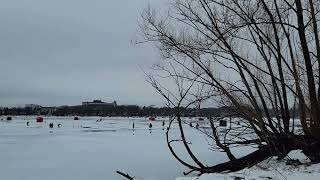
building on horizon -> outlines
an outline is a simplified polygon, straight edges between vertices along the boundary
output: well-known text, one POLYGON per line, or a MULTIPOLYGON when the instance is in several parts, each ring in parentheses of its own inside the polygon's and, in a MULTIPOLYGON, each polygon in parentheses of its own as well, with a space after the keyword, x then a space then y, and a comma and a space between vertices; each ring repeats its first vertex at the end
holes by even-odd
POLYGON ((57 110, 57 107, 41 107, 40 113, 44 115, 54 115, 57 110))
POLYGON ((25 108, 38 109, 42 108, 41 107, 40 105, 34 104, 25 104, 25 108))
POLYGON ((82 106, 89 107, 87 106, 96 107, 107 106, 111 106, 115 108, 117 105, 116 101, 114 101, 111 103, 107 103, 100 100, 94 100, 91 102, 82 102, 82 106))

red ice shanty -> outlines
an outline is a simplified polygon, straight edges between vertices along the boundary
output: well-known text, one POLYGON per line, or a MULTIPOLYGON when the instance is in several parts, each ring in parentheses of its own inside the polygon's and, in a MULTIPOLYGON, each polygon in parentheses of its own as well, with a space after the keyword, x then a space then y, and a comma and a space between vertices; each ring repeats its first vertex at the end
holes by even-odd
POLYGON ((43 117, 39 116, 36 118, 36 122, 39 123, 43 123, 44 119, 43 117))
POLYGON ((153 116, 150 116, 149 119, 149 121, 155 121, 157 119, 153 116))

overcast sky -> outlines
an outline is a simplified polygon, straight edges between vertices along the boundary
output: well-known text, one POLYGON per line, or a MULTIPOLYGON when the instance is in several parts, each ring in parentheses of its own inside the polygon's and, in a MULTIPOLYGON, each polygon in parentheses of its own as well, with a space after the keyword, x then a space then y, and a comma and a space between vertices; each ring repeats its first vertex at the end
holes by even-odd
MULTIPOLYGON (((145 81, 144 75, 139 66, 147 67, 159 60, 158 52, 153 49, 151 44, 140 46, 135 46, 130 43, 138 31, 138 21, 142 10, 148 5, 148 0, 0 0, 0 92, 0 106, 13 106, 31 103, 45 105, 70 105, 79 104, 83 101, 89 101, 95 99, 101 99, 108 102, 115 100, 120 104, 157 105, 164 105, 162 99, 145 81)), ((160 6, 154 0, 149 0, 155 6, 160 6)))

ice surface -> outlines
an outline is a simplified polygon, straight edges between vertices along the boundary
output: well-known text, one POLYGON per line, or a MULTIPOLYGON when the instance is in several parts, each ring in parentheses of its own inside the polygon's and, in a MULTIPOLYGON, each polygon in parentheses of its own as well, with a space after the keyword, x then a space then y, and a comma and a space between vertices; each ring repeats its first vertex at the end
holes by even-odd
MULTIPOLYGON (((153 122, 153 127, 150 134, 147 118, 102 118, 103 122, 95 122, 101 117, 80 117, 80 121, 74 121, 72 117, 44 117, 45 121, 42 125, 36 124, 35 117, 15 116, 12 121, 8 122, 6 120, 0 121, 0 179, 9 180, 103 180, 118 180, 125 179, 115 173, 116 169, 138 177, 139 179, 162 180, 172 180, 181 175, 186 169, 175 160, 168 150, 165 139, 165 131, 162 126, 162 121, 153 122), (54 129, 49 129, 49 123, 54 123, 54 129), (135 131, 132 130, 132 123, 135 122, 135 131), (61 128, 57 128, 58 123, 62 124, 61 128), (25 125, 28 120, 30 123, 28 127, 25 125)), ((208 149, 207 142, 199 132, 191 128, 186 128, 187 139, 191 143, 191 147, 202 161, 209 163, 216 162, 224 162, 226 158, 223 153, 213 152, 208 149)), ((181 145, 174 146, 182 157, 186 157, 185 150, 181 145)), ((173 129, 171 137, 178 137, 179 135, 177 130, 173 129)))
MULTIPOLYGON (((270 161, 262 163, 255 167, 231 174, 216 174, 204 175, 199 178, 189 177, 175 178, 182 176, 182 172, 187 170, 172 157, 166 144, 165 133, 168 118, 158 119, 153 124, 152 131, 149 130, 147 118, 122 117, 112 118, 102 118, 103 122, 96 122, 102 117, 80 117, 80 121, 74 121, 72 117, 44 117, 45 121, 42 125, 35 122, 36 117, 17 116, 11 121, 5 121, 6 117, 0 117, 5 120, 0 121, 0 180, 97 180, 125 180, 119 175, 115 173, 116 169, 134 176, 138 179, 153 180, 190 180, 198 179, 203 180, 230 179, 237 177, 249 179, 319 179, 320 175, 320 165, 292 167, 285 166, 285 162, 270 161), (49 129, 49 123, 54 123, 54 129, 49 129), (166 126, 162 128, 162 121, 166 122, 166 126), (132 128, 133 121, 135 125, 135 132, 132 128), (56 127, 60 122, 61 128, 56 127), (27 121, 31 122, 27 128, 27 121)), ((227 161, 224 153, 210 151, 208 145, 212 140, 206 139, 204 135, 186 125, 185 132, 191 148, 199 159, 209 165, 227 161)), ((183 157, 187 162, 192 163, 181 144, 173 146, 177 151, 179 156, 183 157)), ((305 157, 298 151, 294 151, 289 154, 289 158, 299 159, 303 162, 307 162, 305 157)), ((254 149, 249 147, 238 149, 234 152, 237 157, 247 154, 254 149)), ((179 132, 175 123, 170 135, 171 139, 179 139, 179 132)), ((188 119, 189 122, 195 123, 197 119, 188 119)), ((209 125, 205 123, 200 123, 201 128, 209 125)))

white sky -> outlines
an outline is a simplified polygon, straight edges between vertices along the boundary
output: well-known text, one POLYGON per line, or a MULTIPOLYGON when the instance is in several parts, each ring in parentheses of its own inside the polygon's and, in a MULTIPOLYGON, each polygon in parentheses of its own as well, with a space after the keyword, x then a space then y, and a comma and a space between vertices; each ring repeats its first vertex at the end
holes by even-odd
POLYGON ((149 44, 138 46, 132 45, 130 42, 138 32, 138 21, 142 10, 147 7, 149 2, 154 7, 162 6, 165 0, 0 0, 0 106, 8 106, 23 105, 27 103, 32 103, 44 105, 67 105, 79 104, 83 101, 89 101, 93 99, 101 99, 108 102, 115 100, 120 104, 157 105, 163 105, 163 100, 146 82, 140 67, 146 68, 159 60, 158 52, 149 44))

